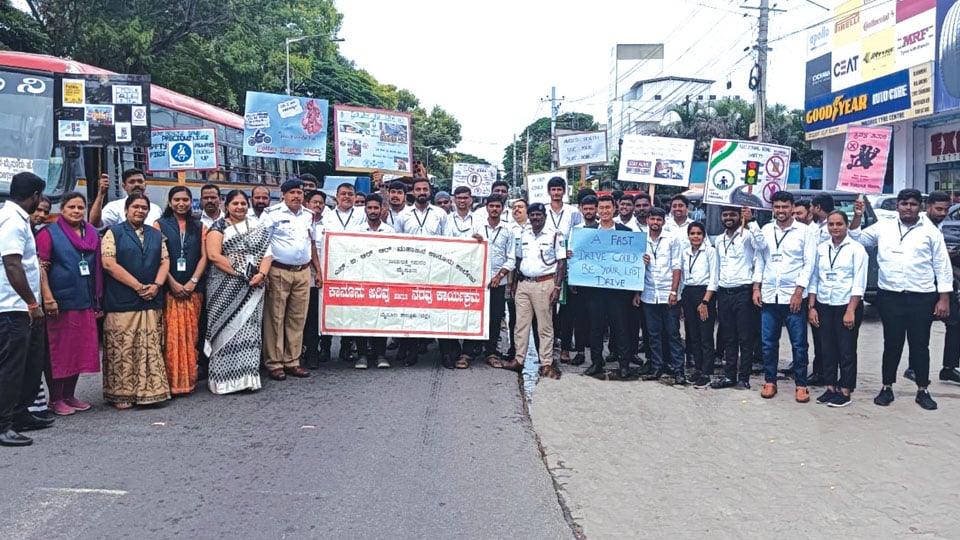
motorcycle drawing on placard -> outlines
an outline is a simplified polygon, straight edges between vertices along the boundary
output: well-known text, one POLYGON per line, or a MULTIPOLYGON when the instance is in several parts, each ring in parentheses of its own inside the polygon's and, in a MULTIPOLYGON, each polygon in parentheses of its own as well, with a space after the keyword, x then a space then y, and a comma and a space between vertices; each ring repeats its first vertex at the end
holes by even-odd
POLYGON ((254 134, 249 137, 247 141, 249 146, 254 146, 258 144, 270 144, 272 141, 272 137, 264 132, 260 129, 257 129, 254 134))

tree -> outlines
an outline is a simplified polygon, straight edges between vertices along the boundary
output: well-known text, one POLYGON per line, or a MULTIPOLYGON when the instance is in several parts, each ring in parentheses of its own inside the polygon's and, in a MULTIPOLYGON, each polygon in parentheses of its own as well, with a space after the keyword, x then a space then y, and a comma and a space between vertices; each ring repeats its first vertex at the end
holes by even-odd
POLYGON ((4 0, 0 5, 0 50, 10 50, 34 53, 47 53, 50 46, 50 40, 41 27, 25 13, 13 6, 10 0, 4 0))
MULTIPOLYGON (((523 185, 523 169, 521 165, 527 152, 527 143, 529 139, 529 159, 527 167, 529 173, 551 171, 550 141, 551 137, 550 117, 543 117, 528 125, 518 136, 516 144, 518 163, 518 178, 513 177, 514 152, 514 145, 510 144, 505 148, 503 163, 505 172, 504 179, 514 185, 523 185)), ((559 129, 597 130, 598 125, 590 114, 571 112, 558 115, 556 124, 559 129)))

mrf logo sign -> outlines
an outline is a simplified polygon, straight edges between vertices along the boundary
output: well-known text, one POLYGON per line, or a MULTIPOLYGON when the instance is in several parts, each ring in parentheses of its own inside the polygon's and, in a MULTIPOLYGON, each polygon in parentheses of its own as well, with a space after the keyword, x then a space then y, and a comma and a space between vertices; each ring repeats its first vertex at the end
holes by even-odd
POLYGON ((900 49, 907 49, 919 44, 923 43, 932 32, 933 28, 934 27, 930 26, 914 32, 902 37, 900 45, 900 49))

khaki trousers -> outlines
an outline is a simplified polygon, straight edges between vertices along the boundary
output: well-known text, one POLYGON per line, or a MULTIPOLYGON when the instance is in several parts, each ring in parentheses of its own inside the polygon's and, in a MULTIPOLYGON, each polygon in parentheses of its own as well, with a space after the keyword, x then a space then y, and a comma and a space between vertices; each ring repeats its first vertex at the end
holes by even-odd
POLYGON ((516 348, 516 359, 519 363, 523 363, 527 352, 531 325, 535 316, 537 321, 539 341, 539 360, 542 366, 552 365, 553 361, 554 342, 553 311, 549 298, 555 287, 554 281, 551 279, 540 282, 523 280, 518 283, 515 297, 516 313, 517 320, 515 330, 516 348))
POLYGON ((268 275, 268 287, 265 295, 263 329, 263 354, 265 366, 269 370, 298 367, 302 348, 304 330, 310 295, 310 269, 306 267, 297 272, 276 268, 271 268, 268 275))

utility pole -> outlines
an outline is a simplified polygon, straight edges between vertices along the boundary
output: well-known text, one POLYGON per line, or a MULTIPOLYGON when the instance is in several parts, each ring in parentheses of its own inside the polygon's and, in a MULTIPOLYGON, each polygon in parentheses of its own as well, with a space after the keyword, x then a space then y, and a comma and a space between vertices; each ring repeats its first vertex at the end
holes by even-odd
POLYGON ((512 173, 512 182, 514 189, 518 185, 517 180, 517 173, 518 169, 517 164, 517 138, 515 133, 513 136, 513 150, 512 173))
MULTIPOLYGON (((550 101, 551 105, 551 139, 550 143, 551 147, 551 169, 556 170, 558 166, 557 162, 556 127, 556 120, 560 105, 557 101, 556 90, 555 86, 551 88, 551 94, 546 98, 542 98, 540 102, 550 101)), ((558 99, 563 100, 565 96, 562 96, 558 99)))
POLYGON ((766 79, 768 44, 769 8, 769 0, 760 0, 758 30, 757 53, 757 75, 755 99, 755 114, 756 138, 757 142, 762 142, 764 137, 766 101, 766 79))
POLYGON ((529 166, 529 150, 530 146, 529 133, 529 129, 526 129, 524 137, 526 142, 525 147, 524 160, 523 167, 524 187, 525 191, 528 191, 528 187, 526 184, 526 179, 528 174, 529 166))

